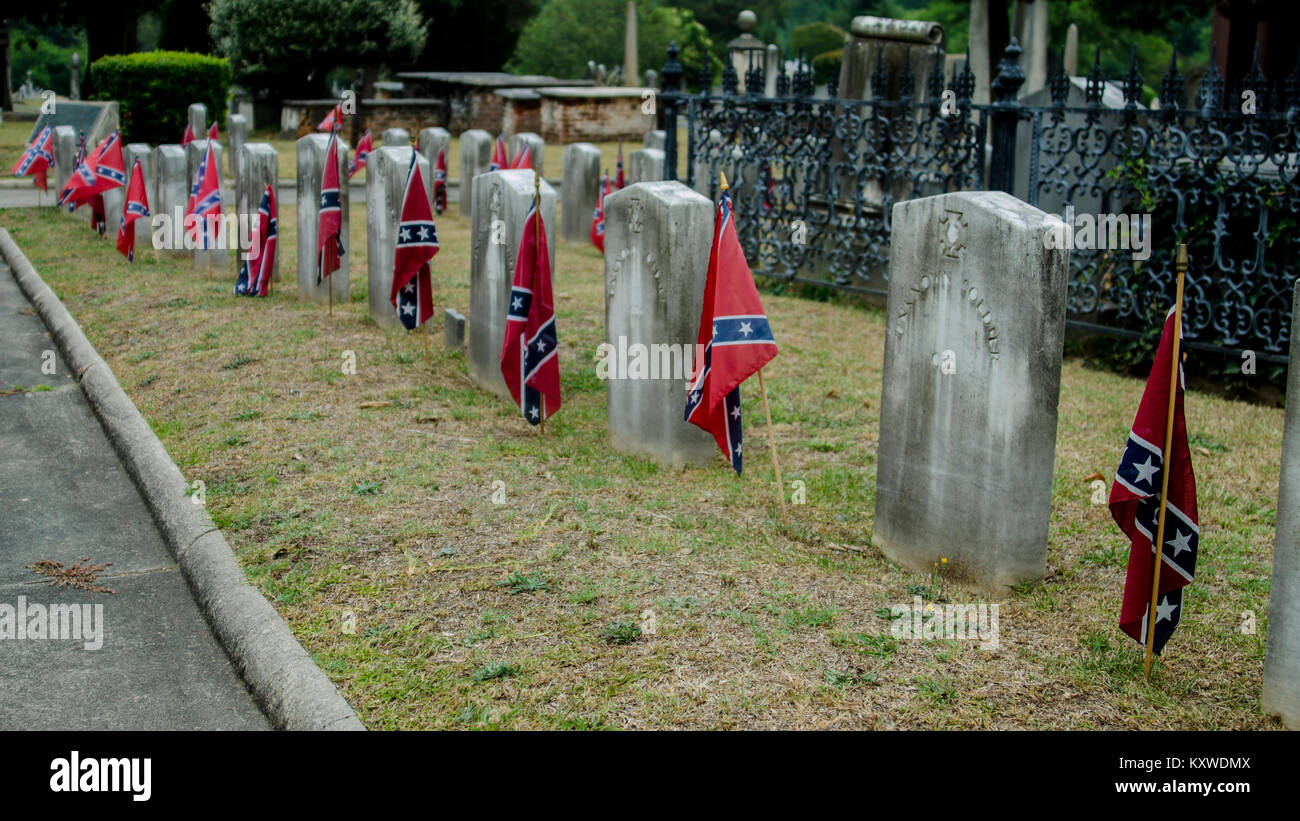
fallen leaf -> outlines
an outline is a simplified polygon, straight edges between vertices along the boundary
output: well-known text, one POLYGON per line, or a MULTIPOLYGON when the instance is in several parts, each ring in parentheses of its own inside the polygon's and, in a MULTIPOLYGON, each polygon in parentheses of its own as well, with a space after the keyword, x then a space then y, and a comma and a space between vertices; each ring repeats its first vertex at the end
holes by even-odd
MULTIPOLYGON (((1106 479, 1099 472, 1095 472, 1085 477, 1082 481, 1087 482, 1098 480, 1104 481, 1106 479)), ((1154 547, 1152 551, 1154 554, 1154 547)))
POLYGON ((367 401, 359 404, 357 408, 364 409, 383 408, 391 405, 391 401, 367 401))

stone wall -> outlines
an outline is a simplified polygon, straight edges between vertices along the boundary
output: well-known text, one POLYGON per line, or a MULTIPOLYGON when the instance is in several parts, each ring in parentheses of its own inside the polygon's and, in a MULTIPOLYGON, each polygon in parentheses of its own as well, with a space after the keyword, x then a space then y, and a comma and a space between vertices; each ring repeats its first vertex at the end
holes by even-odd
POLYGON ((641 140, 646 131, 654 127, 652 115, 642 113, 641 90, 634 88, 602 88, 594 89, 550 88, 541 90, 540 133, 547 142, 560 144, 585 141, 596 142, 620 140, 641 140))

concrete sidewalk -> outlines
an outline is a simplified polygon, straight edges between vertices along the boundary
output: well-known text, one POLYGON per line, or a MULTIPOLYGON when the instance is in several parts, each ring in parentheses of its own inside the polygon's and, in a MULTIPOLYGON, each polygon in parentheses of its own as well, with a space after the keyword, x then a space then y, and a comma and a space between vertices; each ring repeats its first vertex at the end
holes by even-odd
POLYGON ((20 385, 29 390, 0 397, 0 730, 25 729, 105 730, 120 729, 255 729, 271 727, 209 628, 138 491, 46 329, 19 288, 6 264, 0 259, 0 394, 20 385), (85 649, 84 641, 20 638, 4 624, 6 605, 14 609, 25 598, 30 622, 32 605, 102 604, 103 646, 98 650, 85 649), (69 566, 87 556, 96 564, 112 562, 96 584, 116 591, 115 595, 51 587, 48 577, 36 575, 27 566, 47 558, 69 566), (42 363, 52 356, 56 373, 42 373, 42 363), (31 391, 42 384, 53 390, 31 391))

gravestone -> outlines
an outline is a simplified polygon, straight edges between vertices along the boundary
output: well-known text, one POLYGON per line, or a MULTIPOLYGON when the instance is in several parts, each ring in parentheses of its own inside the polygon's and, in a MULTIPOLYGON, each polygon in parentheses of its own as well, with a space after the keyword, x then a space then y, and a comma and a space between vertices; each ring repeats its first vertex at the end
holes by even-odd
MULTIPOLYGON (((516 258, 524 228, 524 222, 535 195, 533 172, 528 170, 506 170, 480 174, 473 183, 475 206, 472 228, 473 239, 470 275, 469 375, 473 381, 509 401, 513 401, 500 371, 500 355, 505 329, 505 322, 516 258)), ((556 191, 543 180, 541 184, 542 216, 545 226, 551 269, 554 275, 556 191)))
POLYGON ((443 150, 447 152, 446 160, 449 167, 452 159, 449 149, 451 136, 446 129, 439 127, 429 127, 421 130, 419 134, 418 147, 421 154, 429 163, 431 169, 435 168, 439 151, 443 150))
POLYGON ((462 133, 460 140, 460 175, 459 179, 460 213, 462 217, 473 217, 473 208, 474 178, 480 174, 486 173, 491 163, 494 138, 483 129, 472 129, 462 133))
POLYGON ((447 308, 444 313, 444 343, 446 348, 459 351, 465 347, 466 329, 466 318, 455 309, 447 308))
POLYGON ((175 238, 181 230, 191 182, 187 177, 187 166, 186 150, 177 144, 163 144, 153 150, 151 165, 154 172, 153 177, 149 182, 151 211, 155 214, 165 215, 173 227, 172 235, 166 239, 164 252, 178 256, 186 253, 183 244, 178 244, 175 238))
POLYGON ((592 217, 599 197, 601 153, 597 147, 589 143, 572 143, 565 146, 562 161, 562 204, 560 212, 562 238, 569 241, 589 242, 592 217))
POLYGON ((329 134, 315 133, 297 139, 297 277, 299 294, 316 301, 326 302, 332 293, 333 302, 347 303, 350 285, 349 272, 352 250, 349 227, 350 207, 349 187, 346 183, 349 152, 346 141, 338 139, 341 221, 341 237, 344 253, 340 260, 340 268, 317 285, 317 228, 322 177, 329 138, 329 134))
POLYGON ((952 580, 988 592, 1004 592, 1008 586, 1042 576, 1045 569, 1063 345, 1068 250, 1044 248, 1044 235, 1050 230, 1045 213, 1003 192, 960 192, 900 202, 893 207, 887 320, 873 541, 889 558, 911 570, 928 573, 944 557, 952 580))
POLYGON ((206 139, 209 125, 206 105, 202 103, 193 103, 189 105, 187 115, 187 121, 191 129, 194 139, 206 139))
POLYGON ((382 132, 381 139, 381 145, 387 147, 409 147, 411 143, 409 133, 406 129, 393 127, 386 129, 382 132))
MULTIPOLYGON (((239 214, 248 214, 252 219, 257 213, 267 186, 271 185, 276 194, 277 220, 280 204, 278 181, 278 154, 272 145, 265 143, 245 143, 242 147, 239 165, 240 173, 236 180, 236 207, 239 214)), ((280 262, 283 254, 277 251, 272 268, 272 282, 278 282, 280 262)))
MULTIPOLYGON (((1261 705, 1264 714, 1279 716, 1289 729, 1300 729, 1300 334, 1293 323, 1291 333, 1288 384, 1275 538, 1266 657, 1264 666, 1261 705)), ((1293 317, 1300 317, 1300 282, 1297 282, 1293 299, 1293 317)))
MULTIPOLYGON (((409 146, 384 146, 370 153, 367 163, 366 196, 368 292, 370 317, 382 328, 404 329, 390 300, 398 228, 410 161, 415 149, 409 146)), ((427 187, 430 183, 431 173, 426 160, 416 154, 418 166, 427 187)))
POLYGON ((665 148, 666 134, 665 130, 654 130, 646 132, 643 138, 643 148, 654 148, 662 150, 665 148))
POLYGON ((76 130, 70 126, 64 126, 60 125, 53 128, 55 166, 57 181, 57 187, 55 191, 55 198, 62 190, 73 173, 78 144, 78 138, 76 130))
MULTIPOLYGON (((75 102, 60 100, 48 111, 42 108, 26 140, 27 144, 31 143, 44 127, 70 126, 74 136, 85 133, 88 145, 96 145, 113 131, 119 128, 119 105, 116 101, 94 102, 75 102)), ((74 141, 74 155, 76 150, 74 141)))
POLYGON ((662 149, 644 148, 630 154, 628 166, 628 180, 629 184, 664 180, 664 153, 662 149))
MULTIPOLYGON (((140 162, 151 214, 156 213, 152 193, 153 176, 152 169, 152 147, 144 143, 129 143, 124 148, 124 160, 128 186, 129 186, 133 167, 136 160, 140 162)), ((142 218, 132 222, 135 233, 135 245, 137 256, 144 249, 152 246, 152 233, 149 220, 142 218)), ((120 225, 110 221, 108 227, 114 238, 120 225)))
POLYGON ((707 463, 717 456, 713 436, 683 419, 703 301, 713 229, 713 203, 681 183, 656 181, 631 185, 607 196, 605 249, 606 315, 606 370, 607 422, 613 447, 622 452, 642 454, 665 466, 680 467, 687 463, 707 463))
POLYGON ((229 144, 228 163, 227 171, 230 177, 237 180, 239 176, 240 164, 242 160, 242 149, 247 141, 248 133, 248 119, 242 114, 230 114, 227 118, 227 140, 229 144))
POLYGON ((518 157, 524 146, 528 145, 531 151, 531 160, 533 169, 540 175, 545 176, 543 151, 546 144, 540 135, 530 132, 522 132, 509 137, 509 155, 512 161, 518 157))
MULTIPOLYGON (((206 249, 196 249, 192 251, 195 267, 219 270, 228 264, 229 258, 226 249, 228 245, 206 249)), ((209 140, 205 138, 194 140, 185 146, 188 182, 191 191, 196 177, 199 165, 207 150, 209 140)), ((219 185, 221 184, 221 174, 223 147, 220 142, 213 142, 213 150, 219 185)), ((234 242, 237 238, 227 238, 227 243, 234 242)), ((212 241, 217 242, 220 238, 212 241)), ((223 215, 225 210, 223 205, 223 215)))

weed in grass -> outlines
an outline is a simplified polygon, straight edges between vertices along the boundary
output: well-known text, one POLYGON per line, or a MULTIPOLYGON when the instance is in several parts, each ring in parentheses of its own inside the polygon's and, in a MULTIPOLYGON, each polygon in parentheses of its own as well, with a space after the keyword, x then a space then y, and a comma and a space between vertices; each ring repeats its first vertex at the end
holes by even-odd
POLYGON ((896 639, 889 635, 881 635, 862 633, 842 633, 833 637, 831 641, 833 646, 852 650, 861 654, 881 658, 886 658, 896 653, 898 644, 896 639))
POLYGON ((494 662, 483 667, 476 671, 472 677, 474 681, 479 682, 502 678, 514 677, 520 674, 520 669, 513 664, 506 662, 494 662))
POLYGON ((876 685, 878 678, 876 674, 863 671, 861 668, 848 668, 841 670, 832 669, 828 668, 825 672, 825 680, 830 686, 840 688, 868 684, 876 685))
POLYGON ((512 595, 545 591, 550 591, 549 582, 542 573, 527 575, 517 571, 505 580, 496 582, 497 586, 506 587, 512 595))
POLYGON ((353 493, 360 496, 370 496, 379 494, 382 488, 382 483, 377 481, 364 481, 353 485, 352 490, 353 493))
POLYGON ((803 628, 818 628, 833 624, 840 612, 838 608, 831 607, 823 608, 810 607, 791 611, 785 615, 785 624, 790 630, 797 630, 803 628))
POLYGON ((935 704, 951 704, 957 699, 957 689, 949 681, 924 678, 917 680, 918 691, 921 697, 935 704))
POLYGON ((639 624, 634 621, 624 619, 613 622, 606 626, 602 634, 604 639, 610 643, 618 645, 627 645, 641 638, 642 630, 639 624))

